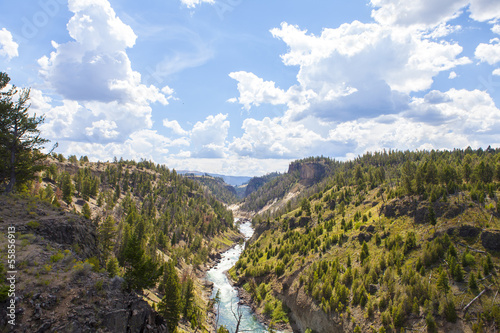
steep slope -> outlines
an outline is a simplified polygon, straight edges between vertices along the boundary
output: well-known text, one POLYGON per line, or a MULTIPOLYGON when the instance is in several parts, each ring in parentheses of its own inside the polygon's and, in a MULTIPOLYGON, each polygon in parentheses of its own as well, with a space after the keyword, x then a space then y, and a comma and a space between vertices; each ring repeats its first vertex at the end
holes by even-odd
MULTIPOLYGON (((99 270, 97 226, 89 220, 32 197, 0 196, 0 227, 4 236, 15 229, 15 264, 6 268, 2 259, 0 272, 4 282, 7 275, 5 271, 16 271, 13 295, 9 295, 3 287, 0 302, 0 331, 31 332, 77 332, 166 332, 163 321, 140 296, 134 293, 126 292, 123 287, 125 281, 120 277, 112 278, 99 270), (10 311, 7 316, 7 304, 10 300, 11 296, 16 298, 14 317, 10 311), (15 321, 15 326, 8 324, 11 319, 15 321)), ((9 238, 1 237, 0 244, 1 248, 7 248, 9 238)))
POLYGON ((222 202, 228 205, 234 204, 238 201, 238 197, 236 188, 230 185, 226 184, 222 178, 217 178, 210 176, 203 175, 199 176, 187 173, 183 176, 199 183, 205 187, 212 195, 222 202))
MULTIPOLYGON (((500 151, 469 150, 448 152, 395 152, 365 155, 351 162, 337 163, 325 171, 314 167, 312 173, 321 172, 322 177, 311 176, 319 183, 312 182, 300 194, 294 205, 285 205, 273 214, 254 217, 257 233, 230 274, 252 297, 257 309, 276 322, 291 320, 297 331, 338 332, 401 331, 403 327, 419 330, 447 332, 494 331, 500 327, 499 284, 500 205, 498 200, 500 180, 500 151)), ((292 166, 290 171, 301 174, 311 167, 292 166)))
MULTIPOLYGON (((174 170, 145 161, 138 162, 121 160, 113 163, 90 163, 83 157, 78 161, 73 155, 67 160, 60 155, 51 160, 46 172, 23 194, 37 206, 47 206, 47 210, 52 209, 57 213, 30 211, 21 221, 21 225, 36 226, 36 236, 44 237, 43 247, 60 249, 62 258, 49 268, 52 256, 45 255, 42 268, 59 276, 73 269, 84 272, 84 281, 68 285, 68 293, 74 293, 84 289, 93 290, 91 285, 99 279, 98 289, 113 285, 114 291, 135 290, 147 303, 137 303, 127 298, 119 302, 130 305, 127 309, 144 308, 148 320, 161 321, 151 307, 157 307, 166 294, 162 273, 164 262, 173 261, 180 280, 181 303, 177 306, 183 309, 179 326, 187 331, 206 329, 211 326, 207 313, 211 310, 209 306, 210 287, 203 280, 204 271, 217 260, 217 254, 226 249, 242 237, 234 227, 232 212, 200 184, 177 174, 174 170), (118 287, 106 279, 106 275, 118 276, 118 287), (82 222, 68 233, 68 226, 77 218, 82 222), (92 237, 82 236, 90 231, 92 237)), ((100 292, 78 303, 84 307, 86 303, 99 302, 106 309, 121 310, 107 318, 120 326, 132 317, 126 312, 107 303, 109 298, 118 297, 113 293, 100 292)), ((24 243, 30 244, 33 237, 28 234, 33 230, 22 227, 20 237, 29 237, 24 243)), ((51 327, 61 327, 60 317, 49 318, 51 327)), ((18 206, 23 205, 19 198, 13 198, 13 203, 18 206)), ((98 324, 107 317, 106 312, 96 320, 98 324)), ((139 332, 145 328, 141 327, 128 331, 139 332)), ((92 325, 82 330, 95 331, 92 325)), ((113 332, 126 332, 126 328, 113 332)), ((51 285, 53 277, 46 280, 51 285)), ((68 273, 68 279, 72 279, 72 274, 68 273)), ((37 265, 43 261, 36 259, 37 265)), ((41 274, 37 267, 37 277, 41 274)))

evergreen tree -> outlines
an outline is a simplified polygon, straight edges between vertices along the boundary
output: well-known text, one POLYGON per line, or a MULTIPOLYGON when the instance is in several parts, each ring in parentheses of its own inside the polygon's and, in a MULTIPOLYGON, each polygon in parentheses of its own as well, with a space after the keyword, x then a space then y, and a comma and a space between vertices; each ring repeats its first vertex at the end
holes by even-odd
POLYGON ((450 288, 449 283, 448 277, 446 272, 441 266, 440 268, 440 273, 438 278, 437 285, 438 288, 446 293, 448 292, 450 288))
POLYGON ((108 273, 110 278, 114 277, 119 274, 118 273, 119 271, 118 260, 113 256, 107 261, 106 265, 106 269, 108 273))
POLYGON ((436 226, 436 216, 433 208, 433 204, 431 203, 429 204, 428 215, 429 223, 434 226, 435 224, 436 226))
POLYGON ((364 261, 369 255, 369 251, 368 246, 366 242, 367 241, 363 241, 362 250, 361 248, 360 257, 360 261, 362 265, 364 261))
POLYGON ((82 212, 83 216, 87 219, 90 219, 91 218, 91 214, 92 214, 89 206, 88 203, 85 203, 82 208, 82 212))
POLYGON ((103 251, 104 260, 106 260, 109 255, 113 249, 114 244, 112 240, 113 240, 115 233, 115 221, 112 216, 108 216, 101 224, 98 229, 99 237, 100 244, 103 251))
POLYGON ((181 294, 179 279, 172 260, 170 260, 165 267, 162 285, 162 289, 164 290, 165 294, 158 306, 159 311, 166 321, 169 332, 174 332, 178 324, 181 311, 181 302, 180 298, 181 294))
POLYGON ((468 283, 469 289, 472 291, 477 291, 478 287, 476 278, 474 272, 471 272, 470 275, 468 283))
POLYGON ((135 232, 133 232, 125 245, 123 252, 124 265, 126 269, 124 277, 130 289, 139 290, 146 288, 149 288, 155 285, 161 273, 161 272, 155 260, 147 255, 144 250, 141 241, 135 232))
POLYGON ((61 186, 60 186, 62 190, 62 197, 63 201, 67 203, 68 205, 71 204, 74 190, 74 187, 72 183, 71 177, 69 173, 65 172, 66 173, 63 173, 61 177, 62 177, 61 186))
POLYGON ((185 289, 185 291, 183 297, 184 301, 183 314, 184 318, 190 320, 192 315, 193 315, 194 301, 194 285, 193 280, 189 277, 188 277, 185 283, 186 284, 185 289))
MULTIPOLYGON (((28 102, 30 93, 30 89, 23 89, 19 91, 14 85, 7 92, 0 92, 0 187, 4 187, 6 193, 13 191, 17 185, 21 185, 35 177, 35 173, 44 169, 42 163, 45 159, 47 155, 42 154, 40 150, 48 140, 41 138, 37 127, 44 121, 44 117, 29 116, 28 112, 29 106, 28 102), (13 100, 16 95, 18 97, 17 101, 13 100)), ((7 87, 10 79, 6 73, 0 71, 0 91, 7 87)))

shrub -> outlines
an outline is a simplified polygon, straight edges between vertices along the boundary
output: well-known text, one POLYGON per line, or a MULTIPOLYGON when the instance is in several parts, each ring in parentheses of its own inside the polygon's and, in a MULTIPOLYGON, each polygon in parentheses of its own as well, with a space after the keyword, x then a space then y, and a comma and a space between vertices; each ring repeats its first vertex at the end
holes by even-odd
POLYGON ((89 263, 86 260, 85 262, 77 261, 73 267, 74 275, 73 275, 75 279, 77 279, 81 277, 88 276, 92 270, 93 268, 93 266, 89 263))
POLYGON ((54 263, 55 263, 63 259, 64 258, 64 254, 60 251, 58 251, 58 253, 51 256, 50 261, 54 263))
POLYGON ((39 228, 40 224, 39 222, 35 221, 29 221, 27 224, 27 226, 33 229, 35 229, 39 228))
POLYGON ((433 316, 431 312, 429 312, 426 317, 427 331, 429 333, 433 333, 437 332, 437 325, 433 316))

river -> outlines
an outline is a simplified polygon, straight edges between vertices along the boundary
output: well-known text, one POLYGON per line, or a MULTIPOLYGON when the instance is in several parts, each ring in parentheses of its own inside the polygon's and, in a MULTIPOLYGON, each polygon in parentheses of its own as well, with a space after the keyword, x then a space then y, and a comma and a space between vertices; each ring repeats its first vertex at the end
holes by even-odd
MULTIPOLYGON (((220 290, 220 303, 218 325, 224 325, 228 328, 230 332, 234 332, 237 322, 230 308, 236 313, 239 300, 237 291, 230 283, 225 273, 237 262, 244 248, 244 244, 238 244, 222 254, 222 257, 219 263, 207 272, 207 280, 211 281, 214 285, 212 299, 216 294, 220 290)), ((257 320, 250 307, 242 305, 240 310, 243 314, 239 330, 241 332, 267 332, 266 327, 257 320)), ((240 224, 239 230, 245 237, 245 241, 252 237, 254 231, 249 220, 240 224)))

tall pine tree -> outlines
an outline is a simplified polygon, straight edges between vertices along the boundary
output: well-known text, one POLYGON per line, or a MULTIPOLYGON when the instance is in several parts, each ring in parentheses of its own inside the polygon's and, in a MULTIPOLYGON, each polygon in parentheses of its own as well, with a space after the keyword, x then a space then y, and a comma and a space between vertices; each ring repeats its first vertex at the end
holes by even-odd
POLYGON ((159 311, 166 320, 169 333, 170 332, 174 332, 178 324, 181 312, 181 289, 179 279, 172 260, 171 260, 166 264, 161 289, 164 289, 165 294, 158 306, 159 311))
POLYGON ((10 81, 9 77, 6 73, 0 72, 0 188, 3 188, 7 193, 11 192, 20 185, 34 178, 36 173, 44 168, 42 164, 47 155, 41 153, 40 150, 48 140, 41 138, 37 127, 44 121, 44 117, 28 116, 30 89, 25 89, 19 90, 14 86, 4 92, 10 81))

